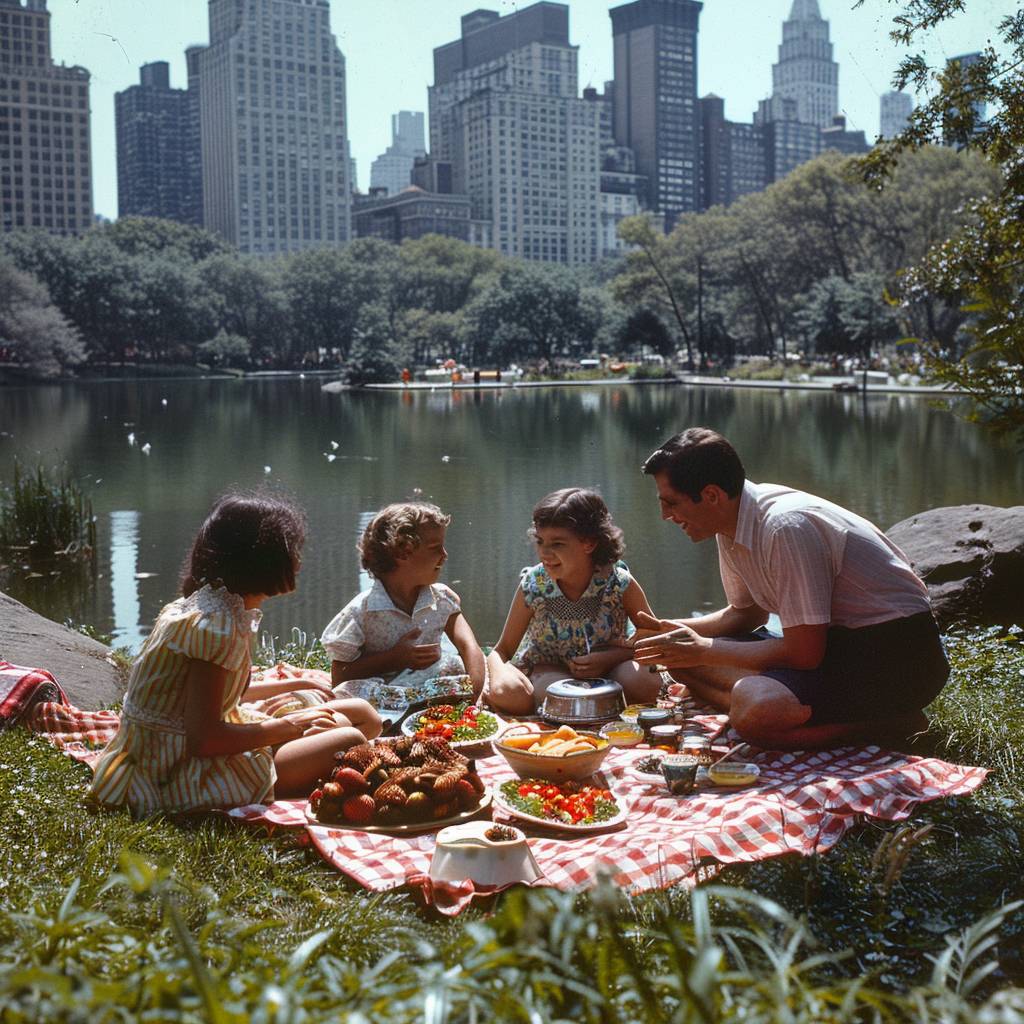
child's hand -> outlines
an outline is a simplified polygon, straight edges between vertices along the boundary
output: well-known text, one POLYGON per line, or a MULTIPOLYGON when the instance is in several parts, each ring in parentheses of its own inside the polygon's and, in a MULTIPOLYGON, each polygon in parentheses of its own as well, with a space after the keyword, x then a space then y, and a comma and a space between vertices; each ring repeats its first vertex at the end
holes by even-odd
POLYGON ((567 664, 572 676, 577 679, 594 679, 603 677, 605 673, 623 661, 622 654, 616 651, 595 651, 569 660, 567 664))
POLYGON ((413 640, 419 636, 421 631, 417 628, 413 628, 402 637, 393 649, 397 663, 401 668, 410 669, 424 668, 434 663, 440 659, 440 644, 415 644, 413 640))

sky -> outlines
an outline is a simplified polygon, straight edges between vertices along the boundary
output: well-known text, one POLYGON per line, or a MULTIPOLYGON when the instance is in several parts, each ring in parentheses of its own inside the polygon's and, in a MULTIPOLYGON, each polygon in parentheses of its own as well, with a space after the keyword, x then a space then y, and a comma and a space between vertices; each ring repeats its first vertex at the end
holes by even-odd
MULTIPOLYGON (((368 189, 371 161, 390 144, 390 116, 401 109, 427 111, 427 88, 432 80, 432 49, 460 37, 460 17, 480 5, 507 15, 530 4, 525 0, 331 0, 331 25, 346 60, 349 137, 361 190, 368 189)), ((109 219, 117 216, 114 93, 138 82, 139 65, 158 60, 170 62, 172 87, 186 87, 184 48, 208 42, 207 0, 50 0, 53 59, 59 63, 82 66, 90 70, 95 211, 109 219)), ((759 100, 771 93, 771 66, 776 60, 782 25, 793 0, 704 0, 698 44, 698 95, 714 92, 725 99, 727 118, 749 122, 759 100)), ((839 73, 840 105, 852 130, 864 130, 870 142, 878 133, 880 96, 889 89, 902 52, 888 37, 893 15, 904 5, 890 0, 867 0, 856 10, 853 0, 818 0, 822 15, 829 21, 839 73)), ((579 47, 579 85, 600 87, 613 76, 611 25, 608 10, 620 0, 570 0, 570 41, 579 47)), ((967 11, 923 37, 921 51, 934 62, 979 49, 996 36, 997 23, 1018 6, 1011 0, 967 0, 967 11)))

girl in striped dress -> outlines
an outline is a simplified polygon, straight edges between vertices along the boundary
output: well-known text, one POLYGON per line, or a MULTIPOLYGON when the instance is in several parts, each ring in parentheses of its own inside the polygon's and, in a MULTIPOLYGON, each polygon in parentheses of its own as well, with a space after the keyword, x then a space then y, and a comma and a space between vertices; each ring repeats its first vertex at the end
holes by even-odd
POLYGON ((268 597, 293 591, 306 529, 303 513, 278 497, 229 494, 215 504, 194 541, 182 578, 182 596, 163 608, 131 671, 119 729, 95 766, 90 795, 100 806, 127 806, 137 815, 225 808, 307 793, 333 766, 335 753, 380 734, 380 719, 370 705, 359 699, 333 700, 274 718, 260 710, 259 702, 289 689, 288 681, 250 684, 251 644, 261 618, 260 606, 268 597))

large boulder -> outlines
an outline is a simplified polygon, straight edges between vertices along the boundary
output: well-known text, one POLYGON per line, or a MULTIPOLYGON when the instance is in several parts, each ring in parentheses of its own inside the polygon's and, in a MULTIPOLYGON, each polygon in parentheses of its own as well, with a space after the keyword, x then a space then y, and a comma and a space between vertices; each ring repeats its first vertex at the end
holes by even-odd
POLYGON ((936 617, 943 628, 963 622, 1007 625, 1024 623, 1024 505, 1006 508, 984 505, 965 505, 932 509, 897 523, 886 534, 906 553, 917 573, 927 584, 936 617))
POLYGON ((64 689, 72 703, 83 709, 98 709, 121 699, 125 690, 124 674, 111 659, 111 648, 43 617, 7 595, 0 593, 0 659, 22 666, 45 669, 53 675, 64 689))

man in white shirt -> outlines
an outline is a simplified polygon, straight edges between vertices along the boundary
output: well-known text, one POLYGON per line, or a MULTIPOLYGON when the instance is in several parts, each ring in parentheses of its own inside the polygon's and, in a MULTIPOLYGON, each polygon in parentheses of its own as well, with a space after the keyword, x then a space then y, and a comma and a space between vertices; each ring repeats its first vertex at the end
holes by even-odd
POLYGON ((797 749, 906 735, 927 724, 922 710, 943 687, 950 671, 924 586, 901 551, 872 523, 824 499, 783 486, 748 482, 740 457, 724 437, 707 428, 692 428, 671 438, 647 459, 642 470, 655 479, 663 518, 676 522, 694 543, 715 537, 728 606, 707 616, 685 620, 649 620, 656 634, 635 643, 637 661, 663 665, 697 697, 729 712, 731 723, 744 738, 762 747, 797 749), (780 616, 782 638, 754 635, 771 613, 780 616))

